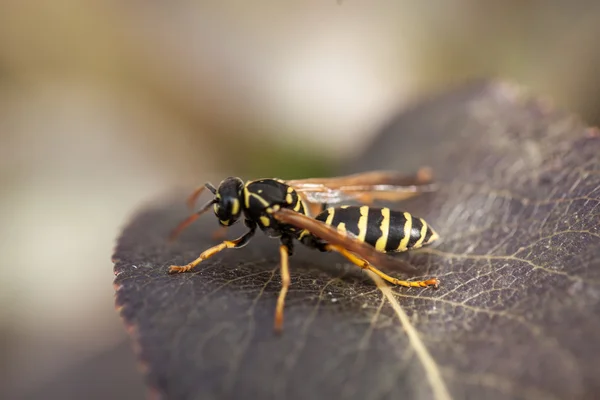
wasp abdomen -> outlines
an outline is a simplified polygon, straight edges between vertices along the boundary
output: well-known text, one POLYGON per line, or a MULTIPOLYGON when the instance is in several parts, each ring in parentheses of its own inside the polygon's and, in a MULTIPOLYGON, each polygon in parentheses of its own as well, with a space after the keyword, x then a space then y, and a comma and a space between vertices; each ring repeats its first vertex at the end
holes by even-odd
POLYGON ((344 206, 340 207, 325 209, 316 219, 337 228, 340 232, 350 232, 360 240, 371 245, 381 252, 399 252, 427 245, 438 238, 437 233, 422 219, 414 216, 407 212, 395 211, 388 208, 383 208, 364 206, 344 206))

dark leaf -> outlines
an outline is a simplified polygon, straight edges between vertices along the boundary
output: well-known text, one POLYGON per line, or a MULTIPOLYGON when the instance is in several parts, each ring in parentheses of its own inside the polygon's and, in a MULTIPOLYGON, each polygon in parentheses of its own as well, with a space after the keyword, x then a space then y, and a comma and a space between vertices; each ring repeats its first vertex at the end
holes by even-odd
POLYGON ((600 137, 571 117, 523 95, 514 87, 497 83, 473 85, 425 103, 393 120, 362 158, 346 172, 394 168, 410 172, 425 164, 432 166, 440 189, 395 206, 425 218, 441 234, 439 245, 400 256, 419 268, 423 277, 436 276, 441 280, 440 290, 390 287, 374 281, 336 255, 315 252, 299 247, 291 261, 292 283, 286 304, 284 335, 275 337, 272 330, 275 303, 279 288, 277 242, 260 235, 246 248, 224 252, 200 265, 196 273, 167 276, 168 265, 186 263, 215 242, 209 238, 217 222, 207 215, 170 246, 165 238, 186 212, 182 198, 143 210, 124 231, 115 254, 117 303, 140 348, 140 356, 146 365, 148 384, 169 398, 346 398, 363 399, 532 398, 557 399, 590 398, 600 391, 600 137))

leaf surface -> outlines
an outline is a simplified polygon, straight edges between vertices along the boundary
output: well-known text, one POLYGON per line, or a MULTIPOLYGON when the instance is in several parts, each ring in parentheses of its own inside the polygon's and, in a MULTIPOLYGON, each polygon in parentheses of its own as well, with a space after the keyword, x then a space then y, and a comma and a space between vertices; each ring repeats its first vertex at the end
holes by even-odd
MULTIPOLYGON (((340 398, 363 399, 536 398, 555 399, 592 398, 600 386, 600 137, 576 119, 522 94, 517 88, 501 83, 481 83, 461 88, 421 104, 390 121, 364 155, 345 172, 384 169, 412 171, 424 165, 432 166, 440 189, 394 206, 426 219, 442 237, 436 246, 400 255, 426 277, 437 276, 441 282, 440 290, 390 287, 335 256, 298 247, 290 262, 292 284, 287 298, 283 336, 274 336, 272 328, 275 303, 280 287, 277 242, 259 234, 246 248, 225 251, 201 264, 194 273, 171 276, 166 273, 168 265, 187 263, 216 242, 210 236, 217 223, 208 215, 187 230, 175 244, 166 243, 167 234, 187 213, 180 198, 148 206, 137 214, 121 236, 114 256, 116 303, 137 344, 150 387, 169 398, 340 398)), ((234 227, 229 238, 244 231, 234 227)))

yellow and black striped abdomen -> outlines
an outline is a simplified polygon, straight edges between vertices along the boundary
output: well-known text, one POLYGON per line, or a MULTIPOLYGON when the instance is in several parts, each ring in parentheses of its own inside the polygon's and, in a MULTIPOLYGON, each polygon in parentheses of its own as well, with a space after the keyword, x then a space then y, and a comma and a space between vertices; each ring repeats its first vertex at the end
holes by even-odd
POLYGON ((429 244, 438 238, 437 233, 422 219, 405 212, 391 210, 387 208, 383 208, 364 206, 344 206, 326 209, 315 218, 344 232, 350 232, 361 240, 371 245, 381 252, 399 252, 423 246, 429 244))

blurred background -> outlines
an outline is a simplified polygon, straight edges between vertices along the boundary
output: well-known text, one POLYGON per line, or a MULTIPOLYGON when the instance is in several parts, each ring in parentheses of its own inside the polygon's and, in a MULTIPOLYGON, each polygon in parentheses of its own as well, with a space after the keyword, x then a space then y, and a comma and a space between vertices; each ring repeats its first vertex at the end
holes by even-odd
POLYGON ((340 164, 351 162, 388 118, 424 97, 479 77, 498 77, 519 83, 583 117, 590 124, 600 123, 600 2, 524 1, 370 2, 350 0, 231 2, 156 1, 6 0, 0 2, 0 381, 0 398, 141 398, 146 394, 124 329, 114 309, 111 254, 118 234, 135 208, 177 187, 192 187, 209 179, 216 183, 230 173, 246 177, 273 176, 288 178, 330 174, 340 164))

